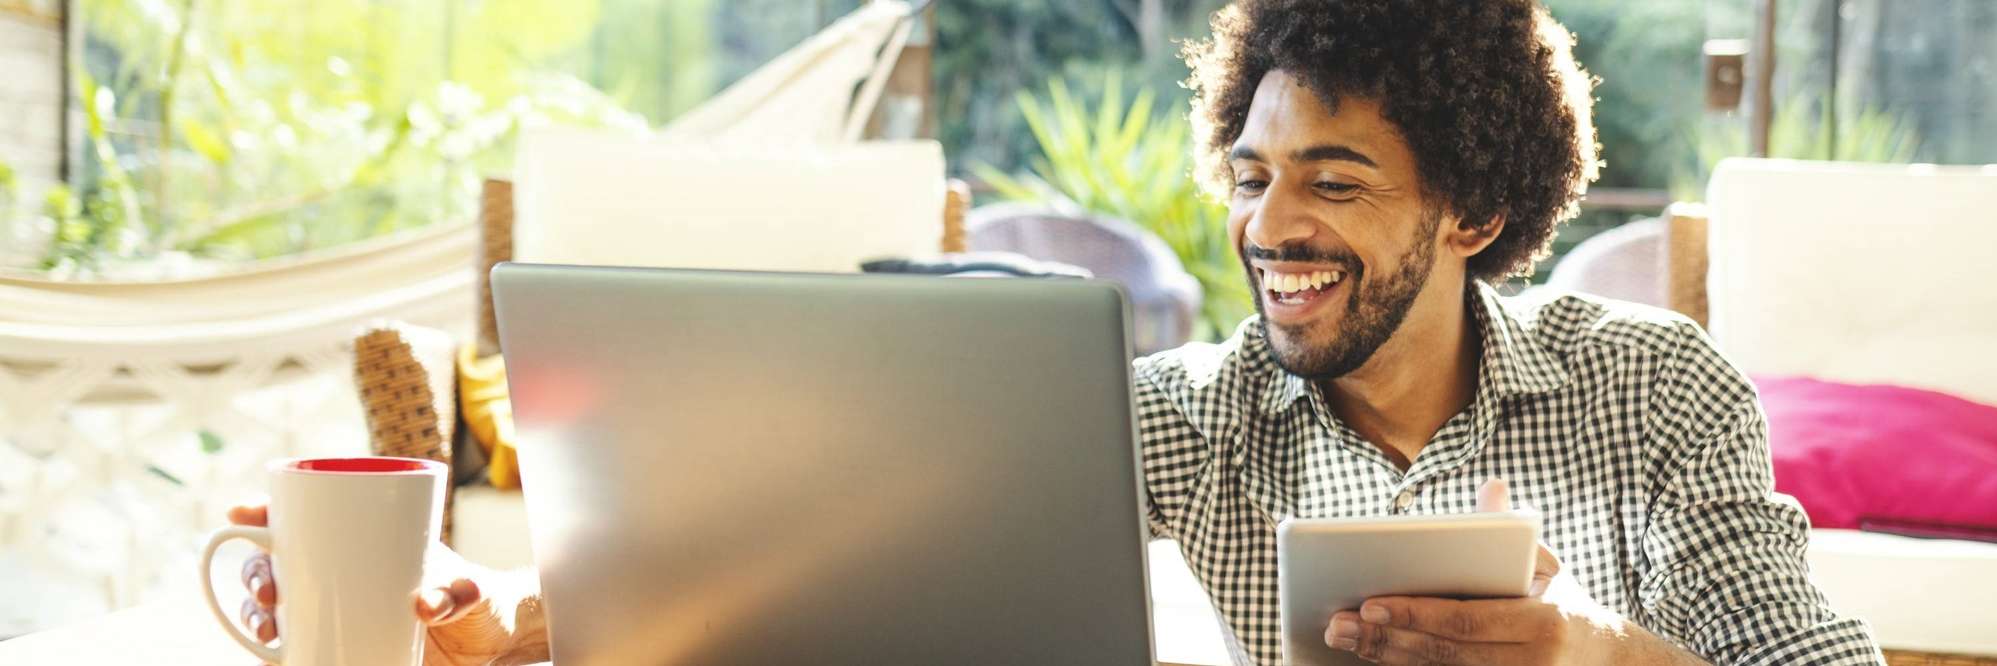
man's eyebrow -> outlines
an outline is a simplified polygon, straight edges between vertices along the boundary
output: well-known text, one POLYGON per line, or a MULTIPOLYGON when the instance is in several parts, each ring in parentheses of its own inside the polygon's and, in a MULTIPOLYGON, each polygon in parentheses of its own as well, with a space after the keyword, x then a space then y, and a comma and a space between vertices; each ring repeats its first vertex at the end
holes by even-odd
POLYGON ((1348 161, 1371 167, 1377 168, 1377 164, 1367 156, 1351 148, 1341 145, 1315 145, 1298 151, 1292 154, 1292 160, 1300 162, 1333 161, 1348 161))
MULTIPOLYGON (((1291 153, 1291 160, 1299 162, 1336 161, 1347 161, 1370 167, 1378 168, 1378 164, 1362 153, 1343 145, 1322 144, 1311 146, 1291 153)), ((1259 152, 1246 145, 1236 145, 1229 151, 1228 161, 1240 160, 1266 161, 1259 152)))

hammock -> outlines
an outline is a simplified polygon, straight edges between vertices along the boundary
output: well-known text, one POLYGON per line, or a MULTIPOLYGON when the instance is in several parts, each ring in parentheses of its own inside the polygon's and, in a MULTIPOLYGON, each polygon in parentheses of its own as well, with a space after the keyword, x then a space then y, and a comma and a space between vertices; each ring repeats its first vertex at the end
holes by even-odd
POLYGON ((662 138, 786 143, 857 141, 911 29, 913 10, 901 0, 875 0, 856 10, 679 117, 660 130, 662 138), (864 79, 861 90, 853 88, 864 79))
POLYGON ((233 272, 200 278, 149 282, 61 282, 18 276, 0 278, 0 357, 35 356, 66 359, 101 347, 124 353, 136 345, 151 348, 217 342, 239 344, 257 337, 312 328, 373 313, 385 314, 419 302, 463 291, 469 283, 475 232, 470 224, 449 224, 347 245, 328 251, 260 262, 233 272))
MULTIPOLYGON (((349 455, 366 451, 366 435, 350 375, 352 334, 375 319, 396 319, 469 336, 477 236, 471 223, 449 223, 322 252, 251 264, 223 275, 156 282, 56 282, 23 275, 0 275, 0 588, 11 592, 0 606, 0 637, 137 603, 187 577, 186 544, 213 523, 228 500, 262 485, 263 461, 286 455, 349 455)), ((716 144, 838 144, 856 141, 909 31, 909 6, 897 0, 876 0, 856 10, 657 131, 660 138, 716 144)))

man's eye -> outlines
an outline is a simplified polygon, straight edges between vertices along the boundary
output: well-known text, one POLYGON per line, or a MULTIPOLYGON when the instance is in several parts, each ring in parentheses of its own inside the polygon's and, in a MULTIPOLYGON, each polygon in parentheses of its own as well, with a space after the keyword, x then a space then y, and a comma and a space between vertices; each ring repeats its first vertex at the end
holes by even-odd
POLYGON ((1327 193, 1335 195, 1344 195, 1353 193, 1359 189, 1357 185, 1346 183, 1342 183, 1327 181, 1322 181, 1314 184, 1316 188, 1327 193))
POLYGON ((1266 181, 1249 179, 1236 182, 1235 188, 1240 191, 1259 191, 1267 186, 1266 181))

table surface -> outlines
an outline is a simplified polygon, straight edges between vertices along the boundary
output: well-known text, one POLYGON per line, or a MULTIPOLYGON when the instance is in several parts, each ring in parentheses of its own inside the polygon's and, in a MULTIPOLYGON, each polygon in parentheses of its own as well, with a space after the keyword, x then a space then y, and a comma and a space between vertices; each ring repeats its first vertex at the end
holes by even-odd
MULTIPOLYGON (((171 593, 167 598, 100 617, 0 642, 0 664, 65 664, 79 666, 146 664, 253 666, 260 662, 232 641, 215 623, 194 589, 171 593)), ((1161 665, 1201 666, 1226 664, 1226 654, 1216 654, 1211 644, 1189 644, 1175 637, 1213 633, 1213 618, 1198 610, 1175 604, 1156 605, 1154 632, 1159 636, 1161 665)))

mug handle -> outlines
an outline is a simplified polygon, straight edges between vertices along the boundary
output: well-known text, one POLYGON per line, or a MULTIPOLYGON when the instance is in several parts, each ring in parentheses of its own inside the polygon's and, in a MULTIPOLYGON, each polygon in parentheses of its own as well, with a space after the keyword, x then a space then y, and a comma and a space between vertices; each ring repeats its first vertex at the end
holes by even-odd
POLYGON ((248 526, 229 526, 212 533, 201 557, 200 572, 204 597, 211 612, 235 641, 266 663, 279 664, 283 661, 282 644, 275 648, 261 643, 244 634, 230 616, 222 611, 212 584, 212 560, 220 544, 233 539, 243 539, 257 544, 267 550, 272 547, 268 528, 248 526))

